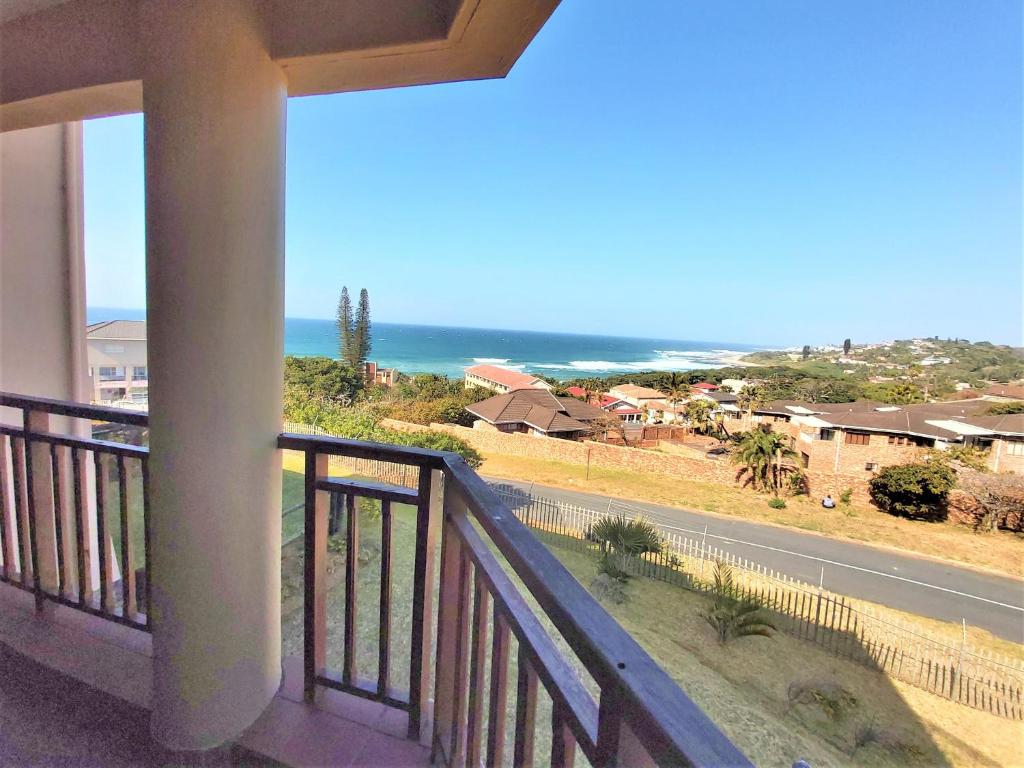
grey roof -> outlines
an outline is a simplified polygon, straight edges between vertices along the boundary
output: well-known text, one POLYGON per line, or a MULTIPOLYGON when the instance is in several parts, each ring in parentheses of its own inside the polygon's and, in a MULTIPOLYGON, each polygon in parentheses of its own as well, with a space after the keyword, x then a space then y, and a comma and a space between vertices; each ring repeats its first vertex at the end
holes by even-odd
POLYGON ((729 392, 715 391, 702 393, 704 396, 709 397, 720 403, 735 403, 738 399, 737 395, 729 392))
POLYGON ((86 330, 88 339, 146 340, 146 322, 137 320, 113 320, 94 323, 87 325, 86 330))

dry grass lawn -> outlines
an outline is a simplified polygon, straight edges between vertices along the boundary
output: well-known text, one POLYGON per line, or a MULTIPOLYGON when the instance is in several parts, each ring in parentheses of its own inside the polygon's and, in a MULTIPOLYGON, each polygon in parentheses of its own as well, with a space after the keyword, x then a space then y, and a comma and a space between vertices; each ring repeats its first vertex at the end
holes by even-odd
MULTIPOLYGON (((706 597, 663 583, 637 576, 626 585, 628 601, 622 605, 606 604, 606 608, 641 644, 756 765, 788 766, 801 757, 814 766, 1011 766, 1024 764, 1024 725, 965 707, 891 679, 880 673, 836 657, 814 645, 780 633, 768 638, 740 638, 723 647, 715 641, 713 631, 699 615, 709 601, 706 597), (851 695, 846 705, 830 716, 825 700, 841 688, 851 695), (809 691, 796 702, 790 701, 791 685, 803 685, 809 691), (857 737, 871 727, 876 738, 858 748, 857 737)), ((555 547, 551 549, 584 586, 590 583, 597 570, 592 556, 555 547)))
POLYGON ((824 510, 816 499, 805 497, 788 498, 786 509, 776 510, 769 507, 764 496, 750 490, 716 483, 682 480, 652 474, 591 468, 589 479, 585 477, 585 468, 577 465, 523 457, 488 454, 480 472, 491 476, 535 482, 539 484, 679 507, 785 526, 884 547, 892 548, 1019 577, 1024 576, 1024 536, 1005 532, 978 534, 966 528, 946 523, 929 523, 896 518, 867 505, 840 505, 832 511, 824 510))

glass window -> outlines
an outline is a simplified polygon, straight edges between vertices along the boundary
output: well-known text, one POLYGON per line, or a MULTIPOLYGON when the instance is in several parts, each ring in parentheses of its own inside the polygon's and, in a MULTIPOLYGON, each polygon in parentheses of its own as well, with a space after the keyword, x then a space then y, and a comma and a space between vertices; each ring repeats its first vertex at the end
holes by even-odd
POLYGON ((133 379, 147 379, 147 366, 134 366, 133 371, 133 379))
POLYGON ((877 464, 872 462, 869 462, 865 464, 865 470, 868 471, 872 471, 872 472, 876 470, 878 465, 877 464))
POLYGON ((125 376, 125 370, 123 367, 103 366, 99 366, 99 377, 100 381, 117 381, 124 380, 125 376))
POLYGON ((1007 440, 1007 454, 1013 456, 1024 456, 1024 440, 1007 440))
POLYGON ((819 438, 824 441, 831 441, 834 439, 835 431, 832 429, 824 429, 824 428, 820 430, 819 438))
POLYGON ((845 439, 845 444, 858 445, 868 445, 870 437, 869 434, 865 433, 847 432, 845 439))

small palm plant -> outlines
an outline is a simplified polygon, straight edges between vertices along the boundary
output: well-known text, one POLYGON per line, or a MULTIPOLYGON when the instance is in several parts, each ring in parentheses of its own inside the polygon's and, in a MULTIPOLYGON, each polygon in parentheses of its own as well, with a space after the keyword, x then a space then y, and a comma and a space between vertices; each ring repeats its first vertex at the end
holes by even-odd
POLYGON ((657 529, 654 524, 642 517, 628 519, 623 516, 608 515, 595 522, 591 528, 591 537, 605 545, 605 550, 602 556, 601 571, 617 579, 625 580, 629 575, 625 568, 629 558, 639 556, 645 553, 660 553, 663 545, 657 529))
POLYGON ((713 598, 710 610, 702 615, 709 624, 715 629, 719 643, 723 645, 736 638, 748 636, 770 636, 776 628, 755 603, 738 598, 731 567, 720 560, 716 560, 713 572, 714 584, 712 592, 713 598))

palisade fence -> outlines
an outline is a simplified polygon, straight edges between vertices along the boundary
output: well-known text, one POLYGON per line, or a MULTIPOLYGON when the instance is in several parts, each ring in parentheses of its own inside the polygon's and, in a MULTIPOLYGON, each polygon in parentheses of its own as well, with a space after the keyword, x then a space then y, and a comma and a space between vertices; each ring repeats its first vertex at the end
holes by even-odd
MULTIPOLYGON (((362 459, 345 456, 332 456, 329 460, 329 471, 355 474, 389 484, 412 488, 417 488, 418 478, 418 467, 392 462, 362 459)), ((282 431, 289 433, 332 437, 336 435, 319 427, 297 423, 285 422, 282 431)))
MULTIPOLYGON (((967 645, 965 627, 963 640, 955 644, 928 635, 924 630, 895 621, 864 605, 819 587, 808 585, 700 540, 664 531, 662 552, 632 558, 626 570, 706 594, 713 589, 712 574, 716 560, 731 565, 739 599, 752 601, 775 613, 777 628, 827 651, 947 699, 1009 719, 1024 720, 1024 662, 967 645)), ((533 495, 505 485, 492 485, 494 490, 524 524, 546 537, 558 537, 558 545, 597 554, 602 547, 589 535, 592 525, 610 513, 630 518, 639 516, 623 509, 596 510, 533 495)))
MULTIPOLYGON (((970 646, 966 640, 966 628, 959 644, 936 638, 922 629, 896 621, 861 603, 796 580, 699 539, 662 531, 662 552, 629 559, 625 567, 634 573, 705 594, 713 590, 712 573, 716 560, 731 565, 740 599, 752 601, 775 613, 778 629, 842 657, 944 698, 1012 720, 1024 720, 1024 662, 970 646)), ((560 546, 597 554, 602 546, 589 535, 592 525, 608 513, 630 518, 639 516, 635 510, 612 502, 602 511, 538 496, 506 485, 492 483, 492 489, 527 527, 560 546)), ((416 472, 395 463, 331 456, 330 471, 353 473, 393 485, 416 487, 416 472)), ((285 423, 285 432, 327 436, 331 433, 315 426, 285 423)))

